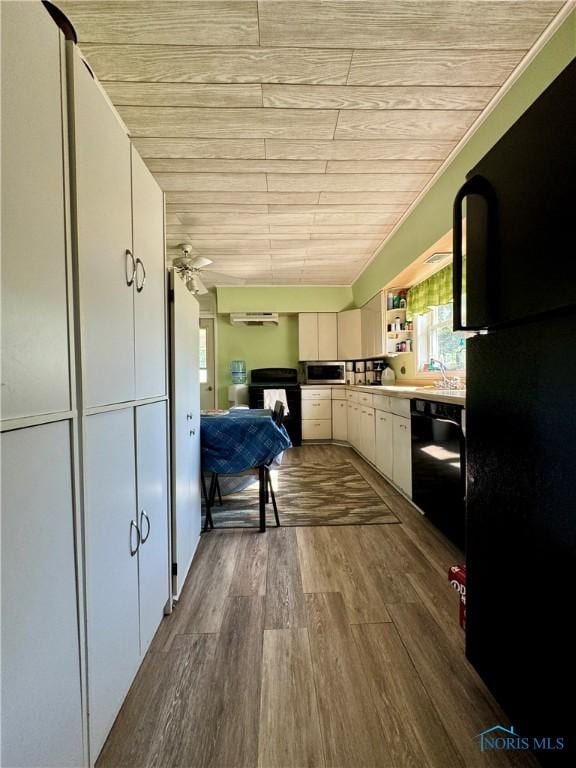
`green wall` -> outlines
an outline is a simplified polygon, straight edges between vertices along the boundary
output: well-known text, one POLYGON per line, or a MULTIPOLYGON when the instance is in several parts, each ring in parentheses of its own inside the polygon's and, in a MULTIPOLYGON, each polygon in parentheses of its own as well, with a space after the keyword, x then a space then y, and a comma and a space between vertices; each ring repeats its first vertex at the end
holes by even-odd
POLYGON ((298 367, 298 319, 296 315, 280 315, 278 326, 251 327, 247 326, 231 326, 228 315, 218 314, 217 321, 218 357, 217 355, 219 391, 218 395, 220 407, 226 407, 228 403, 228 386, 232 383, 228 366, 231 360, 242 359, 246 361, 247 370, 260 367, 298 367))
POLYGON ((573 10, 550 40, 522 74, 413 211, 354 283, 353 294, 355 306, 361 306, 452 227, 452 205, 455 194, 465 180, 466 173, 473 167, 576 55, 576 10, 573 10))
POLYGON ((217 295, 218 313, 257 311, 293 313, 312 311, 330 312, 349 308, 353 305, 352 286, 264 286, 262 287, 216 287, 217 295))

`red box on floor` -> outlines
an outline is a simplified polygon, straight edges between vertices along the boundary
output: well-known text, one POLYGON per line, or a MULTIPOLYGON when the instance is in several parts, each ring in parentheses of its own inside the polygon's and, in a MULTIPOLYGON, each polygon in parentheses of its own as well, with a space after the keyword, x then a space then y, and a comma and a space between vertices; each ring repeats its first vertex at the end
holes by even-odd
POLYGON ((458 591, 460 598, 460 604, 459 617, 460 625, 464 631, 466 627, 466 565, 457 565, 449 567, 448 576, 449 582, 454 589, 458 591))

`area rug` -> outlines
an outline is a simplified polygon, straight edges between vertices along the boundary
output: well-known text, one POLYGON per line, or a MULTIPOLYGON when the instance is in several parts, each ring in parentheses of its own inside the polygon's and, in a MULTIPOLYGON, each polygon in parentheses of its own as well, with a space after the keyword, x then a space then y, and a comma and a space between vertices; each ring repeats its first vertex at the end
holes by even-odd
MULTIPOLYGON (((399 523, 398 518, 361 474, 348 461, 330 466, 309 464, 285 465, 271 471, 281 523, 286 526, 364 525, 371 524, 399 523)), ((258 500, 258 485, 256 477, 254 483, 242 491, 223 496, 223 506, 216 503, 213 509, 213 518, 216 527, 240 527, 257 526, 259 521, 258 500)), ((271 502, 267 507, 267 525, 275 525, 271 502)))

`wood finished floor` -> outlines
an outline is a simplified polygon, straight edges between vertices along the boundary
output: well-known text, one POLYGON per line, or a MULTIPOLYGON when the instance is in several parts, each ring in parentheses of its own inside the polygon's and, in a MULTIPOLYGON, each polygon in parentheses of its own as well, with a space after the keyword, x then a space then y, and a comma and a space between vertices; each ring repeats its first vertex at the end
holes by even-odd
POLYGON ((309 768, 463 768, 537 765, 528 754, 498 752, 480 754, 476 733, 507 720, 463 655, 463 635, 457 624, 457 596, 447 584, 447 568, 463 556, 351 449, 335 446, 307 446, 287 452, 287 462, 352 462, 399 517, 402 524, 269 529, 265 535, 251 530, 216 530, 203 536, 180 600, 173 613, 163 621, 98 760, 97 768, 309 768))

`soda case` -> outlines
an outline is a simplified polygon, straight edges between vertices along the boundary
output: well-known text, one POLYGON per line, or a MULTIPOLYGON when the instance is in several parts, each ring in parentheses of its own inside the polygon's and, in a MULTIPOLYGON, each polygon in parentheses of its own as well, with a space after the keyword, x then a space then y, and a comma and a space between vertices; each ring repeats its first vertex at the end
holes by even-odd
POLYGON ((459 594, 460 599, 459 618, 460 625, 464 631, 466 627, 466 565, 456 565, 450 567, 448 573, 448 579, 451 585, 459 594))

